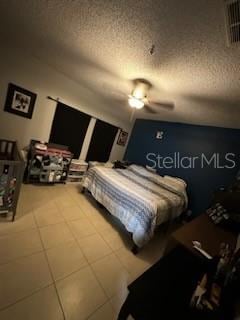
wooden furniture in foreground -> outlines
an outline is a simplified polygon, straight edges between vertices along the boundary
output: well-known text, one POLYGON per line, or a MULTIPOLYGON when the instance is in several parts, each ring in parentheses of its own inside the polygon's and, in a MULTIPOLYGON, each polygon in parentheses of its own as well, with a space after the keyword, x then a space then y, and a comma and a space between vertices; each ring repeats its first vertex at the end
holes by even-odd
POLYGON ((203 214, 189 223, 185 225, 172 234, 166 255, 136 280, 128 286, 129 294, 119 313, 118 320, 126 320, 129 315, 132 315, 135 320, 164 319, 198 319, 210 319, 212 320, 220 318, 215 318, 213 314, 200 313, 190 310, 189 305, 191 297, 198 282, 209 267, 209 260, 200 255, 192 246, 192 241, 196 240, 201 242, 204 249, 214 256, 218 255, 221 242, 229 243, 234 248, 236 244, 237 236, 216 226, 208 219, 207 215, 203 214))
POLYGON ((203 249, 212 256, 216 256, 219 252, 220 246, 223 242, 227 243, 234 249, 236 245, 237 238, 237 234, 235 234, 230 231, 226 230, 221 227, 214 224, 209 218, 206 214, 202 214, 173 233, 170 238, 166 251, 170 251, 174 246, 180 245, 184 247, 197 256, 202 257, 200 253, 193 248, 192 241, 197 241, 201 242, 203 249))
POLYGON ((240 193, 239 189, 237 189, 240 184, 240 182, 236 182, 230 190, 219 190, 214 193, 213 202, 214 203, 219 203, 223 205, 227 210, 230 213, 240 213, 240 193))
POLYGON ((24 172, 24 161, 18 149, 16 141, 12 141, 4 140, 0 139, 0 214, 6 215, 10 212, 12 212, 12 220, 13 222, 16 214, 18 200, 24 172))
POLYGON ((198 261, 200 260, 194 255, 189 254, 187 250, 182 247, 176 247, 136 280, 128 286, 129 294, 120 311, 118 318, 118 320, 127 320, 129 315, 130 315, 136 320, 162 319, 166 320, 181 319, 191 319, 188 314, 191 297, 196 287, 198 281, 206 271, 206 266, 198 261))

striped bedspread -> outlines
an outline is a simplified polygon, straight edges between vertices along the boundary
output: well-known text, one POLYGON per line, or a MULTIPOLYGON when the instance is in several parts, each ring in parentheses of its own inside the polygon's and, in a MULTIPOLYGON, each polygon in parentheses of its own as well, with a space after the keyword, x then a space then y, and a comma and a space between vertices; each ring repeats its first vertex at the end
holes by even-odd
POLYGON ((134 167, 127 169, 112 169, 101 167, 94 167, 88 171, 83 182, 83 186, 89 190, 95 199, 103 205, 109 212, 120 220, 126 228, 133 236, 133 240, 138 247, 142 247, 145 244, 153 237, 156 226, 166 221, 173 219, 181 214, 187 205, 187 197, 185 189, 180 187, 171 182, 167 181, 162 177, 152 173, 147 174, 137 171, 134 167))

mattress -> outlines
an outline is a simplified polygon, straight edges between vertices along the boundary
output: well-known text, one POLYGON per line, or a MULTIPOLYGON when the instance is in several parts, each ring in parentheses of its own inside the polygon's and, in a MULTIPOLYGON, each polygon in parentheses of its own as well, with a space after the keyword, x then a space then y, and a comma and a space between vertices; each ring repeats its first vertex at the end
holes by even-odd
POLYGON ((95 167, 88 170, 83 182, 83 186, 89 190, 95 199, 103 205, 109 212, 120 220, 128 231, 132 233, 133 241, 139 248, 145 244, 153 237, 155 228, 164 222, 175 219, 186 209, 188 200, 185 186, 148 171, 145 169, 134 165, 126 169, 113 169, 101 167, 95 167))

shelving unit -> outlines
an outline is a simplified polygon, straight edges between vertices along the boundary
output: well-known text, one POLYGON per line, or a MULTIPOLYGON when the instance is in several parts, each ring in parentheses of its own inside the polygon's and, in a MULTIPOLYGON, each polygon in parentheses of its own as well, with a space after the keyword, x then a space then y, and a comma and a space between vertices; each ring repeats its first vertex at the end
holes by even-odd
POLYGON ((68 174, 67 182, 72 183, 81 183, 84 175, 86 172, 88 168, 88 163, 82 160, 74 159, 73 159, 70 166, 68 174))
POLYGON ((69 167, 72 159, 72 153, 68 149, 68 147, 59 145, 51 144, 43 143, 45 144, 40 144, 43 149, 39 149, 39 141, 31 141, 30 148, 28 156, 28 165, 26 179, 26 183, 62 183, 66 182, 68 174, 69 167), (45 145, 45 149, 43 148, 45 145))
POLYGON ((10 212, 12 212, 12 220, 13 222, 16 214, 18 200, 24 172, 24 161, 17 147, 16 141, 12 141, 0 139, 0 215, 6 215, 10 212))

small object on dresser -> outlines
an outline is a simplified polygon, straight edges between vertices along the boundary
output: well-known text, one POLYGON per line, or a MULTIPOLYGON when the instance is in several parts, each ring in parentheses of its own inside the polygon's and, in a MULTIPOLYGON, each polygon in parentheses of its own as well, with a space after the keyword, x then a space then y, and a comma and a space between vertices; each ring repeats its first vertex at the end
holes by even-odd
POLYGON ((207 213, 211 220, 216 224, 218 224, 224 221, 229 219, 229 214, 228 216, 227 211, 220 203, 216 203, 216 204, 212 206, 212 207, 207 210, 207 213))
POLYGON ((234 212, 226 210, 226 209, 222 204, 218 203, 216 203, 206 211, 206 212, 210 219, 214 224, 219 225, 224 228, 232 230, 234 232, 239 232, 240 230, 240 213, 238 212, 234 212))
POLYGON ((201 242, 197 241, 192 241, 193 245, 194 250, 195 249, 199 252, 205 257, 208 259, 212 259, 212 256, 207 253, 202 247, 202 246, 201 242))

